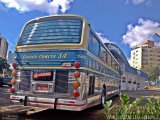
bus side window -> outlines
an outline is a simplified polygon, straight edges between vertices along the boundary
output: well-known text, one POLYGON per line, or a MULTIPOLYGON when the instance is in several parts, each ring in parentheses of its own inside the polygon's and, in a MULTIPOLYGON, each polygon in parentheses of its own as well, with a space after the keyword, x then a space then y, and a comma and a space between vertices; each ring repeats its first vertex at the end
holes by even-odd
POLYGON ((100 44, 99 57, 103 62, 107 63, 106 55, 106 51, 104 47, 103 48, 102 44, 100 44))
POLYGON ((88 50, 93 54, 98 57, 99 52, 100 48, 100 43, 93 33, 92 32, 91 30, 90 32, 89 39, 88 50))
POLYGON ((88 95, 90 95, 94 94, 95 84, 95 76, 90 76, 89 79, 89 90, 88 95))
POLYGON ((112 66, 112 58, 108 51, 106 51, 106 61, 107 65, 112 66))

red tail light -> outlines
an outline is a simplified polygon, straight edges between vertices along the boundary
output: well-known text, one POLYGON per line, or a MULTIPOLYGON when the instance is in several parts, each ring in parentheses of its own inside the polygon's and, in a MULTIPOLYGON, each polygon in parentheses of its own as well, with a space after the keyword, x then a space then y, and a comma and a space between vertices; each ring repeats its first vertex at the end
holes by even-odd
POLYGON ((79 68, 80 66, 80 62, 75 62, 74 65, 75 68, 79 68))
POLYGON ((76 89, 75 91, 74 89, 73 96, 77 98, 78 96, 79 98, 79 93, 76 89))
POLYGON ((10 92, 13 93, 15 92, 15 89, 14 88, 10 88, 10 92))
POLYGON ((17 63, 15 62, 12 63, 13 68, 15 68, 17 65, 17 63))

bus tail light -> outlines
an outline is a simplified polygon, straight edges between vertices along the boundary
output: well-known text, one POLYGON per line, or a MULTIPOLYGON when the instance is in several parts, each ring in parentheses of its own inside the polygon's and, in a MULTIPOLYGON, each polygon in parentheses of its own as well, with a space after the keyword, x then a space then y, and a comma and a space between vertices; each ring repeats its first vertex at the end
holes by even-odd
POLYGON ((16 80, 15 79, 11 79, 10 83, 13 85, 16 84, 16 80))
POLYGON ((74 71, 74 76, 75 78, 79 78, 80 76, 80 72, 76 71, 75 73, 74 71))
POLYGON ((75 62, 74 65, 75 68, 79 68, 80 66, 80 62, 75 62))
POLYGON ((79 81, 75 81, 73 84, 74 87, 77 88, 80 86, 80 82, 79 81))
POLYGON ((15 92, 15 89, 14 88, 10 88, 10 92, 13 93, 15 92))
POLYGON ((15 76, 17 74, 15 70, 12 70, 12 74, 11 72, 12 76, 15 76))
POLYGON ((15 62, 12 63, 13 68, 15 68, 17 65, 17 63, 15 62))
POLYGON ((79 97, 80 93, 79 95, 79 92, 76 90, 73 91, 73 95, 75 98, 79 97))

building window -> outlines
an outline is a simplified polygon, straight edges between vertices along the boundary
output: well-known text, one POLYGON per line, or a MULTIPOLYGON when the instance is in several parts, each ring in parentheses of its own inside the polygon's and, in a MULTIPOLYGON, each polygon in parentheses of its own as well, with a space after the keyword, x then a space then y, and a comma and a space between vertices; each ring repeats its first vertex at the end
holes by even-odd
POLYGON ((126 78, 124 77, 122 77, 122 82, 126 82, 126 78))
POLYGON ((129 85, 131 82, 132 81, 128 81, 129 85))
POLYGON ((136 81, 134 81, 133 84, 136 84, 136 81))

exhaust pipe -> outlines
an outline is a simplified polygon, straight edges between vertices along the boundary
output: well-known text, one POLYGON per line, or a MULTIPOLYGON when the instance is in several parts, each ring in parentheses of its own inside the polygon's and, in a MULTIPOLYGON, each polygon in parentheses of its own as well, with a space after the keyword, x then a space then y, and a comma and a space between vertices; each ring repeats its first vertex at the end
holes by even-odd
POLYGON ((22 102, 25 100, 21 99, 18 101, 22 102))

